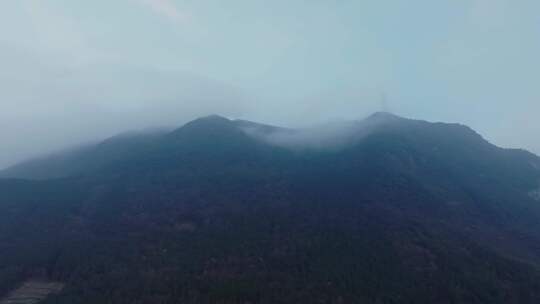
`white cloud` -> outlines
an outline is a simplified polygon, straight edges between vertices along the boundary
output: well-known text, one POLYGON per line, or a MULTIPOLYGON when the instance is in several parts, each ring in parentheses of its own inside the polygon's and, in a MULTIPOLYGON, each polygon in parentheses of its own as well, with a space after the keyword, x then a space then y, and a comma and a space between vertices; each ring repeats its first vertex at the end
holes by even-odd
POLYGON ((486 30, 490 30, 495 28, 499 28, 505 25, 506 18, 509 10, 509 4, 507 0, 476 0, 472 1, 469 13, 469 24, 478 28, 486 30))
POLYGON ((46 59, 50 64, 57 63, 64 65, 76 65, 89 63, 98 55, 98 51, 94 48, 80 29, 78 21, 70 15, 65 13, 61 7, 48 1, 30 0, 21 0, 17 6, 11 6, 9 13, 16 14, 20 17, 16 20, 11 20, 10 29, 17 27, 18 31, 22 30, 24 34, 20 34, 6 43, 10 45, 29 50, 33 53, 39 54, 44 62, 46 59))
POLYGON ((152 9, 156 13, 169 19, 174 22, 178 22, 183 23, 190 21, 190 15, 182 11, 170 0, 140 0, 140 2, 146 5, 152 9))

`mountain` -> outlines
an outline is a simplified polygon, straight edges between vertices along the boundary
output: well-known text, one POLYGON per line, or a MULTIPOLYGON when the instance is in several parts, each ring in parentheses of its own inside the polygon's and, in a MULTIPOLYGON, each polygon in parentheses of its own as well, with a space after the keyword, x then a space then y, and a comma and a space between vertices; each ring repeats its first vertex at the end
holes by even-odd
POLYGON ((1 173, 0 186, 0 298, 28 282, 47 281, 64 288, 41 303, 536 303, 540 301, 540 158, 526 151, 497 148, 467 126, 407 119, 387 113, 377 113, 363 120, 329 125, 320 128, 297 130, 214 116, 197 119, 173 131, 115 137, 96 145, 17 165, 1 173))
POLYGON ((128 132, 115 136, 96 144, 90 144, 34 159, 15 165, 4 170, 0 171, 0 178, 15 178, 36 180, 40 180, 80 175, 86 173, 93 172, 110 164, 120 161, 126 156, 131 154, 152 144, 153 141, 167 132, 160 130, 148 130, 137 132, 128 132))

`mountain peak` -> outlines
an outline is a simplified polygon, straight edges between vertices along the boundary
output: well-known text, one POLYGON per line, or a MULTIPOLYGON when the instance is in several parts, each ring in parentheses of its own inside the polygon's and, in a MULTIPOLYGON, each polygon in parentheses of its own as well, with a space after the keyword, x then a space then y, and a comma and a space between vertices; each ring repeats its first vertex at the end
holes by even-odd
POLYGON ((234 122, 222 116, 216 115, 210 115, 204 117, 198 118, 187 123, 173 132, 174 133, 183 132, 189 130, 193 131, 198 130, 219 130, 225 128, 230 128, 234 126, 234 122))
POLYGON ((391 121, 404 120, 406 119, 402 117, 389 112, 378 111, 380 112, 376 112, 367 117, 366 120, 371 121, 373 120, 378 121, 391 121))
POLYGON ((215 114, 211 114, 213 115, 204 116, 191 121, 187 124, 198 123, 196 124, 205 123, 203 124, 210 123, 214 124, 217 123, 229 123, 232 121, 227 118, 226 117, 215 114))
POLYGON ((177 142, 194 147, 201 147, 201 145, 210 149, 215 149, 218 145, 229 146, 237 144, 247 139, 246 135, 237 124, 236 122, 222 116, 216 115, 211 115, 205 117, 199 118, 192 121, 177 129, 170 134, 176 143, 177 142))

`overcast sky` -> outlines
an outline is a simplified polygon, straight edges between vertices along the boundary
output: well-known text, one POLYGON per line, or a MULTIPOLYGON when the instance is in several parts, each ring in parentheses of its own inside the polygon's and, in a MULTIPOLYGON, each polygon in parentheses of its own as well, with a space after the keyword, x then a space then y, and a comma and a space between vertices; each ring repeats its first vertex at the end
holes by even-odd
POLYGON ((83 142, 96 140, 125 130, 178 125, 198 116, 214 113, 289 126, 311 125, 329 120, 362 118, 375 110, 388 110, 400 115, 434 121, 460 122, 471 126, 495 144, 506 147, 523 147, 540 154, 540 0, 372 0, 100 0, 84 1, 62 0, 0 0, 0 163, 0 168, 29 157, 83 142))

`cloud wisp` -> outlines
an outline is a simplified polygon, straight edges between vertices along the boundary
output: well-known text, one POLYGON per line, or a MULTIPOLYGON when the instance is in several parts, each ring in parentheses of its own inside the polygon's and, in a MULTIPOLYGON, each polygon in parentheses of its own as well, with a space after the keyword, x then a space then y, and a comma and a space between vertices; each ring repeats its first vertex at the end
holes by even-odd
POLYGON ((249 124, 242 127, 243 131, 250 136, 272 145, 296 151, 301 150, 325 150, 327 151, 340 150, 351 144, 359 141, 369 135, 376 129, 381 126, 393 123, 400 118, 386 113, 377 113, 363 120, 341 120, 299 129, 275 128, 269 128, 255 124, 249 124))
POLYGON ((191 18, 189 14, 180 10, 175 4, 172 0, 140 0, 141 3, 149 7, 153 11, 157 14, 162 16, 166 18, 175 23, 184 23, 188 22, 191 18))

